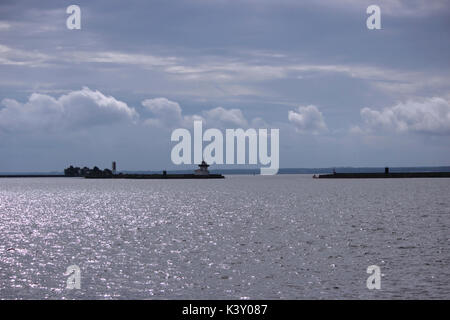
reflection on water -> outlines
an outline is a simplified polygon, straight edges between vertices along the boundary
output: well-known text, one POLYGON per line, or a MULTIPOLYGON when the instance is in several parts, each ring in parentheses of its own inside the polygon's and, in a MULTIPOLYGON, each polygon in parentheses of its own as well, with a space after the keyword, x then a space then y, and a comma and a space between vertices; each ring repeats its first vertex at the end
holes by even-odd
POLYGON ((62 178, 0 179, 0 298, 103 299, 113 298, 166 299, 190 298, 199 299, 229 299, 378 298, 450 298, 450 251, 450 179, 313 180, 310 175, 280 175, 276 176, 230 176, 223 180, 93 180, 62 178), (380 266, 383 275, 380 291, 366 289, 367 267, 374 264, 380 266), (64 273, 71 264, 81 268, 81 290, 68 290, 64 273))

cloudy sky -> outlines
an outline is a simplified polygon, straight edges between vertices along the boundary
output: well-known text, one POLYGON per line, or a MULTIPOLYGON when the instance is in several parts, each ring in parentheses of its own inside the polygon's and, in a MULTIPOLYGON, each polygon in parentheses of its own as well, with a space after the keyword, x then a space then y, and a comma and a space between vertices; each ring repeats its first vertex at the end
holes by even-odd
POLYGON ((183 127, 192 129, 192 119, 202 119, 208 128, 280 128, 280 167, 386 166, 450 165, 450 3, 445 0, 369 0, 267 0, 49 1, 1 0, 0 5, 0 172, 61 170, 69 164, 107 167, 115 159, 120 170, 146 170, 177 169, 170 159, 172 129, 183 127), (73 3, 81 7, 81 30, 68 30, 66 8, 73 3), (381 30, 368 30, 366 8, 373 3, 381 7, 381 30))

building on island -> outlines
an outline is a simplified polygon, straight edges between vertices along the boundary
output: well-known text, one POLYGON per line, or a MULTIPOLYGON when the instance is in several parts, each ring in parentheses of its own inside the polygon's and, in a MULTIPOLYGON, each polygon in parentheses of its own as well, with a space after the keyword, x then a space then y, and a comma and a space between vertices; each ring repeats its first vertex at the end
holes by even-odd
POLYGON ((203 160, 201 164, 199 165, 199 169, 195 170, 195 175, 208 175, 210 174, 208 169, 209 165, 203 160))

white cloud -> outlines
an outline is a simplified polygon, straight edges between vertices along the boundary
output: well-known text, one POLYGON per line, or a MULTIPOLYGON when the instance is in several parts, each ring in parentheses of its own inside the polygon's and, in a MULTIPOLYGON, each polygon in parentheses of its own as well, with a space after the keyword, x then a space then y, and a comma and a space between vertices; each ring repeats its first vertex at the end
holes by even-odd
MULTIPOLYGON (((370 0, 305 0, 301 1, 295 0, 277 0, 276 5, 304 6, 306 7, 312 5, 324 7, 324 10, 333 10, 358 11, 362 8, 366 8, 370 5, 374 4, 379 5, 382 9, 382 13, 394 16, 422 16, 435 13, 448 8, 447 2, 444 0, 376 0, 378 1, 370 0)), ((273 0, 237 0, 237 1, 253 3, 260 5, 274 5, 273 0)), ((220 2, 227 3, 227 0, 215 0, 220 2)))
POLYGON ((11 27, 12 26, 8 23, 3 21, 0 21, 0 31, 9 30, 11 27))
POLYGON ((142 105, 148 110, 154 114, 155 118, 147 119, 147 123, 156 125, 159 124, 163 124, 169 126, 177 125, 182 122, 183 118, 182 114, 182 110, 179 104, 176 102, 168 100, 167 98, 161 97, 162 98, 148 99, 142 101, 142 105))
MULTIPOLYGON (((0 44, 0 64, 11 65, 29 66, 33 67, 38 66, 44 66, 61 63, 100 63, 98 64, 108 63, 120 65, 137 65, 143 68, 150 69, 158 67, 167 67, 176 63, 178 59, 174 57, 158 56, 152 55, 110 51, 78 51, 67 53, 51 52, 45 53, 37 51, 27 51, 0 44)), ((0 31, 2 26, 0 23, 0 31)))
POLYGON ((366 8, 370 5, 375 4, 381 7, 382 13, 394 16, 421 16, 435 13, 441 10, 448 8, 446 1, 438 0, 379 0, 375 2, 372 0, 343 0, 339 1, 329 0, 314 0, 314 2, 329 6, 334 6, 349 10, 354 10, 360 8, 366 8))
POLYGON ((233 127, 241 127, 243 128, 248 126, 248 123, 240 109, 225 109, 221 107, 219 107, 203 112, 204 117, 208 125, 215 127, 219 127, 223 125, 227 125, 233 127))
POLYGON ((295 127, 298 132, 304 133, 308 133, 317 134, 328 130, 323 117, 322 112, 319 111, 317 107, 313 105, 307 106, 299 106, 296 111, 289 111, 288 115, 288 119, 295 127))
POLYGON ((145 119, 144 123, 151 126, 170 128, 181 127, 191 127, 194 120, 199 120, 206 121, 201 116, 195 115, 182 115, 182 110, 179 103, 169 100, 163 97, 158 98, 142 100, 142 104, 147 110, 151 111, 154 117, 145 119))
MULTIPOLYGON (((291 63, 288 59, 282 64, 271 65, 270 63, 254 63, 250 60, 242 61, 231 61, 221 58, 209 59, 208 61, 193 65, 184 64, 180 61, 173 65, 165 67, 164 71, 176 79, 188 81, 204 81, 208 83, 212 81, 217 84, 230 84, 267 81, 283 79, 299 79, 327 74, 339 74, 347 77, 366 81, 376 88, 390 94, 400 94, 405 95, 415 93, 422 89, 445 88, 449 80, 448 76, 433 74, 417 71, 407 71, 399 69, 383 68, 378 66, 350 64, 307 64, 291 63)), ((228 95, 233 94, 234 90, 228 90, 228 95)), ((248 94, 256 94, 249 90, 248 94)), ((247 94, 241 90, 240 94, 247 94)), ((259 91, 259 95, 264 94, 259 91)))
POLYGON ((33 51, 26 51, 9 47, 4 45, 0 45, 0 64, 6 65, 27 66, 33 67, 45 65, 45 61, 49 59, 48 55, 39 52, 33 51))
POLYGON ((109 63, 125 65, 138 65, 142 67, 150 68, 162 66, 166 66, 174 64, 177 59, 174 57, 166 57, 143 54, 139 54, 120 52, 97 52, 79 51, 67 56, 71 61, 82 62, 105 63, 109 63))
MULTIPOLYGON (((211 94, 215 96, 219 96, 264 95, 268 92, 249 87, 250 82, 256 84, 266 81, 286 79, 299 79, 327 74, 340 74, 344 76, 369 82, 374 87, 387 93, 405 96, 424 90, 436 89, 441 90, 447 87, 449 76, 420 71, 408 71, 399 69, 381 68, 379 66, 343 64, 312 64, 295 62, 286 57, 280 62, 273 63, 272 59, 255 60, 252 54, 246 59, 227 58, 214 56, 202 56, 194 61, 181 57, 142 54, 122 51, 77 51, 68 53, 60 50, 46 52, 33 50, 24 50, 0 44, 0 64, 28 67, 37 67, 65 65, 74 63, 99 65, 106 64, 111 64, 119 66, 137 66, 146 70, 153 70, 169 76, 169 80, 193 82, 193 80, 204 82, 208 85, 208 94, 203 89, 200 95, 211 94), (211 84, 215 85, 211 91, 211 84)), ((191 94, 196 91, 189 87, 189 93, 191 94)))
POLYGON ((248 127, 248 122, 240 109, 227 109, 220 107, 202 111, 201 115, 196 114, 190 115, 183 115, 181 107, 177 102, 171 101, 166 98, 157 98, 153 99, 147 99, 142 102, 142 104, 145 108, 153 113, 154 117, 146 119, 144 122, 149 125, 172 128, 177 127, 192 127, 194 119, 203 121, 205 126, 219 128, 243 128, 248 127))
POLYGON ((73 91, 56 98, 45 94, 33 93, 25 103, 21 103, 13 99, 5 99, 1 102, 4 107, 0 109, 0 130, 6 132, 31 132, 37 130, 45 130, 72 129, 88 127, 98 125, 106 125, 118 122, 127 121, 132 121, 139 116, 134 109, 129 107, 126 103, 118 100, 111 96, 106 96, 98 91, 93 91, 86 87, 81 90, 73 91))
MULTIPOLYGON (((400 103, 393 106, 385 108, 380 111, 369 108, 363 108, 361 111, 361 116, 364 123, 364 128, 369 131, 376 130, 390 130, 400 132, 404 132, 408 131, 413 132, 444 135, 450 134, 450 100, 438 97, 434 97, 418 101, 414 101, 410 100, 405 103, 400 103)), ((354 127, 352 131, 357 131, 354 127)))

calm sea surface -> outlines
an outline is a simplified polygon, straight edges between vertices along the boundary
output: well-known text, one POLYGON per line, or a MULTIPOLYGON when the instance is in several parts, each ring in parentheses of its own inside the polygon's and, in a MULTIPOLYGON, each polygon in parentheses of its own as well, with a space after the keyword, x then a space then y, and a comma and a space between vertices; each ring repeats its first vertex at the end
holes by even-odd
POLYGON ((310 175, 280 175, 276 176, 229 176, 222 180, 89 180, 74 178, 44 178, 0 179, 0 299, 75 299, 248 299, 325 299, 366 298, 373 299, 450 298, 450 179, 313 180, 310 175), (81 271, 81 290, 67 290, 65 272, 69 265, 78 265, 81 271), (377 265, 382 269, 381 290, 368 290, 366 285, 368 265, 377 265))

